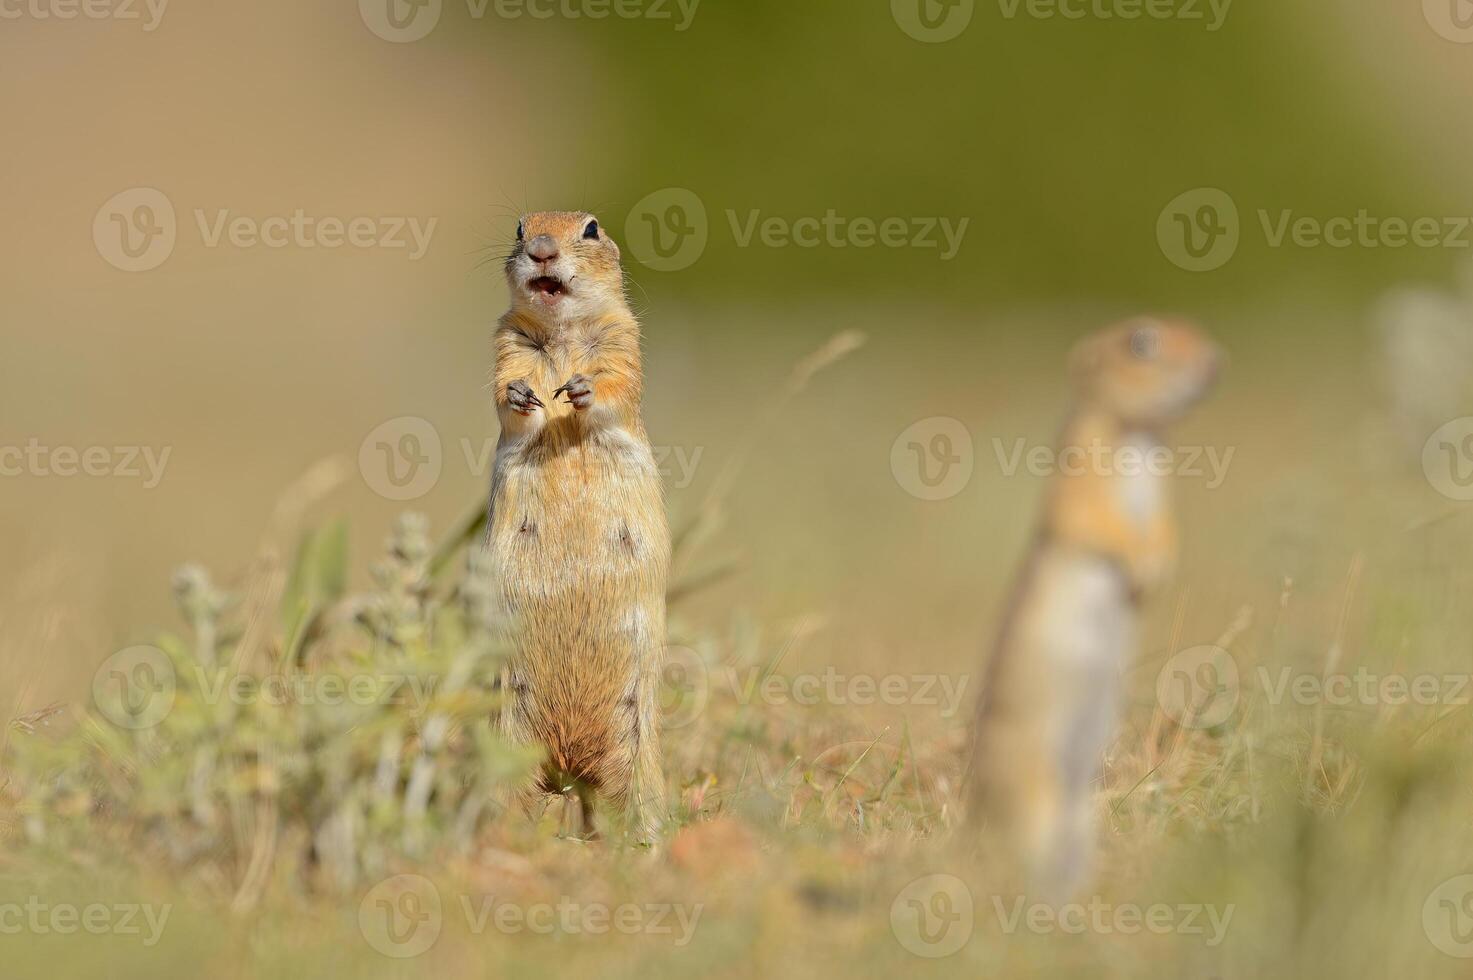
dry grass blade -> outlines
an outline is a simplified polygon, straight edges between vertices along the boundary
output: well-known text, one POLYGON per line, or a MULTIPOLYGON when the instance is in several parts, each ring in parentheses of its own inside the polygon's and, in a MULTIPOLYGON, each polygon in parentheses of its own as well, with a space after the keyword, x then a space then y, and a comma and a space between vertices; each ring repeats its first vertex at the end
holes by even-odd
POLYGON ((762 439, 781 418, 791 401, 805 390, 815 376, 861 348, 868 338, 858 330, 845 330, 834 335, 820 347, 800 360, 791 371, 779 396, 769 402, 767 411, 752 424, 736 450, 725 462, 693 517, 674 534, 672 551, 678 561, 722 524, 725 502, 751 455, 762 439))

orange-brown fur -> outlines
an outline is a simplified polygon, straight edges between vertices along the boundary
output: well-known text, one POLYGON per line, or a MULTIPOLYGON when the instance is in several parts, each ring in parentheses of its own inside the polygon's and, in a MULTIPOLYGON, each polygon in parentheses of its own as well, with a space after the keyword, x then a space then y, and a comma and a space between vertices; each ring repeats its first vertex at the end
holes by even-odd
POLYGON ((977 707, 969 780, 970 812, 1009 853, 1022 857, 1035 887, 1061 898, 1081 885, 1090 863, 1093 823, 1089 788, 1112 736, 1118 707, 1118 678, 1135 644, 1137 602, 1163 583, 1175 559, 1176 537, 1166 476, 1125 472, 1115 452, 1126 445, 1142 450, 1158 445, 1159 430, 1203 396, 1215 377, 1220 355, 1202 333, 1185 323, 1142 318, 1085 338, 1071 356, 1071 370, 1077 401, 1061 436, 1058 460, 1105 460, 1060 470, 1051 481, 1043 517, 1014 592, 987 669, 987 681, 977 707))
POLYGON ((625 301, 618 248, 600 228, 593 239, 583 237, 594 217, 583 213, 529 214, 506 266, 513 304, 496 331, 493 386, 502 429, 492 483, 488 539, 515 627, 516 654, 508 673, 504 731, 517 740, 544 745, 548 756, 539 782, 525 793, 529 802, 546 793, 565 795, 575 826, 588 833, 592 794, 599 793, 630 814, 636 833, 652 837, 665 815, 657 717, 669 544, 662 488, 640 413, 642 373, 638 322, 625 301), (565 290, 554 298, 541 294, 528 283, 549 269, 560 273, 565 290), (574 407, 574 393, 554 393, 581 375, 592 392, 585 406, 574 407), (519 403, 510 390, 515 382, 529 388, 537 404, 519 403), (556 260, 537 261, 550 248, 556 249, 556 260))

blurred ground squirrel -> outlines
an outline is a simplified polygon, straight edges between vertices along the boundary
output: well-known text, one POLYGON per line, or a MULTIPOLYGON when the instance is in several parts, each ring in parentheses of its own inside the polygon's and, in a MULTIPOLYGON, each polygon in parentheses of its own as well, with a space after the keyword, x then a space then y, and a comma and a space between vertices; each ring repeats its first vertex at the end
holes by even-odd
POLYGON ((670 545, 661 481, 641 417, 642 372, 639 325, 626 300, 619 250, 590 213, 552 212, 526 215, 505 265, 512 301, 495 334, 494 392, 501 428, 492 478, 488 541, 516 630, 516 650, 508 671, 502 730, 518 741, 543 744, 549 755, 538 782, 525 792, 529 804, 548 794, 565 796, 568 833, 592 833, 592 803, 596 792, 630 815, 634 832, 652 838, 661 826, 665 806, 657 714, 665 631, 665 601, 670 545))
POLYGON ((1136 647, 1137 603, 1164 580, 1175 561, 1176 539, 1167 475, 1141 464, 1151 450, 1161 453, 1160 430, 1204 396, 1215 380, 1222 358, 1216 347, 1191 324, 1140 318, 1086 337, 1072 352, 1070 365, 1076 403, 1061 435, 1059 457, 1102 461, 1103 465, 1060 467, 1049 489, 1041 523, 1003 620, 976 710, 969 779, 971 820, 1023 859, 1032 884, 1050 896, 1063 898, 1082 884, 1090 868, 1094 826, 1090 788, 1115 730, 1119 708, 1119 676, 1136 647))

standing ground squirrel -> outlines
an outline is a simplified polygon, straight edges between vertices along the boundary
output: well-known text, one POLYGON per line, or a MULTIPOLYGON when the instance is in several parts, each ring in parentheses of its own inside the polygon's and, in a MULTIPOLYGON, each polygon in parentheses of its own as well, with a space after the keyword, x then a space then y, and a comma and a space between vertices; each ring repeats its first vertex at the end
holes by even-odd
POLYGON ((1120 676, 1135 645, 1138 602, 1167 578, 1175 557, 1176 535, 1169 499, 1169 481, 1149 455, 1163 452, 1158 432, 1206 394, 1220 369, 1221 353, 1198 329, 1181 322, 1139 318, 1087 337, 1073 350, 1070 365, 1077 403, 1065 426, 1043 518, 1004 617, 977 706, 970 769, 970 816, 1025 862, 1031 882, 1050 897, 1063 898, 1082 885, 1090 867, 1094 825, 1090 789, 1116 727, 1120 676))
POLYGON ((488 540, 515 628, 515 653, 507 673, 503 731, 517 741, 545 745, 548 757, 538 782, 524 794, 529 805, 547 793, 566 797, 565 826, 574 834, 592 833, 592 797, 599 792, 630 816, 633 832, 651 839, 662 824, 665 804, 657 719, 670 545, 661 481, 640 415, 642 376, 639 325, 626 300, 619 251, 590 213, 549 212, 525 216, 506 266, 512 301, 495 334, 494 392, 501 427, 491 486, 488 540))

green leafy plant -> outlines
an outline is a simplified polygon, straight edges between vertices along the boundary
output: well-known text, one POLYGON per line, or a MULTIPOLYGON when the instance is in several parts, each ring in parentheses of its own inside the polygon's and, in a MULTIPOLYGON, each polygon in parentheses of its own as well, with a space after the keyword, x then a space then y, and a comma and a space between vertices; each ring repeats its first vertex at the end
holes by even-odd
POLYGON ((421 859, 433 852, 469 851, 505 788, 528 773, 538 753, 503 741, 494 725, 501 698, 496 683, 506 654, 494 580, 483 554, 470 548, 460 582, 442 590, 430 572, 432 550, 424 518, 406 514, 397 524, 367 593, 348 596, 346 533, 340 523, 304 535, 262 657, 253 652, 248 608, 215 587, 206 571, 191 565, 175 575, 175 595, 191 633, 158 638, 155 697, 168 699, 155 724, 134 724, 103 696, 66 736, 14 738, 8 770, 17 784, 24 833, 32 844, 64 848, 95 847, 98 835, 233 884, 237 905, 254 904, 274 866, 284 859, 316 880, 345 888, 401 859, 421 859))

